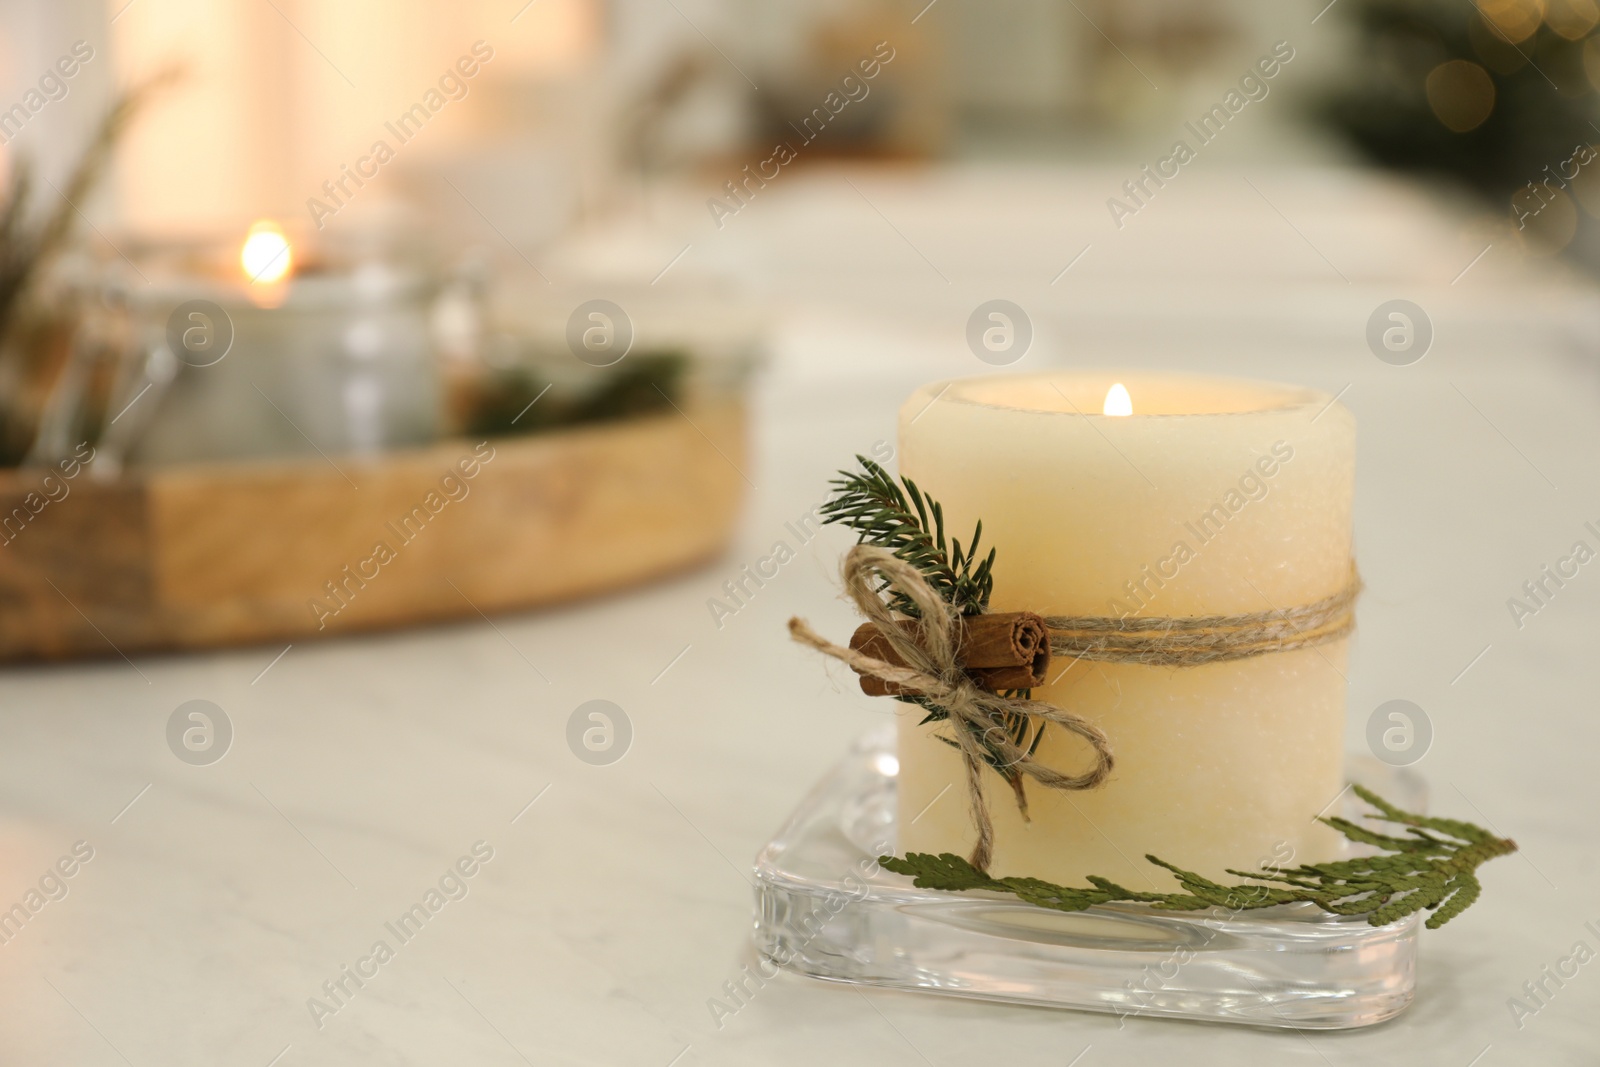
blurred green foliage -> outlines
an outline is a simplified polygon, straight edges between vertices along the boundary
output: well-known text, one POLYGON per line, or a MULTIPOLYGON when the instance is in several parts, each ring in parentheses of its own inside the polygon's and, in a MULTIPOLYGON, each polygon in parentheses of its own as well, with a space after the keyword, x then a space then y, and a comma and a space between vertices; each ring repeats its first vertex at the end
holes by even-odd
POLYGON ((683 395, 689 362, 687 354, 678 350, 635 354, 613 367, 604 368, 586 387, 555 386, 540 378, 536 366, 492 373, 483 384, 466 418, 467 431, 474 436, 511 436, 670 411, 683 395))
POLYGON ((1486 0, 1481 7, 1464 0, 1346 0, 1360 36, 1360 62, 1351 66, 1346 83, 1318 106, 1319 116, 1376 161, 1392 167, 1448 174, 1504 206, 1514 191, 1543 177, 1543 168, 1570 159, 1576 145, 1600 141, 1595 123, 1597 98, 1591 71, 1600 72, 1600 38, 1586 13, 1595 11, 1591 0, 1551 0, 1547 3, 1486 0), (1430 73, 1449 60, 1465 60, 1483 67, 1495 88, 1492 108, 1481 124, 1464 132, 1453 131, 1438 116, 1426 89, 1430 73))

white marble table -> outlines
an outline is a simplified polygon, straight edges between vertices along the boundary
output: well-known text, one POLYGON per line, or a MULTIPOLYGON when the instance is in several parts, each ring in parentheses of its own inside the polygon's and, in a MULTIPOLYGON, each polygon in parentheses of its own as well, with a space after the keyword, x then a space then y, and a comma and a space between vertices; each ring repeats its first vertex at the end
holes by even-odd
POLYGON ((656 270, 687 242, 683 269, 733 269, 775 314, 774 366, 758 387, 749 510, 728 556, 703 570, 627 595, 522 618, 280 648, 0 671, 0 909, 21 901, 79 840, 94 852, 0 948, 0 1063, 29 1065, 672 1064, 1054 1065, 1299 1063, 1580 1064, 1600 1061, 1600 963, 1587 963, 1518 1029, 1506 1002, 1581 941, 1598 950, 1599 776, 1600 564, 1589 565, 1519 631, 1504 602, 1600 521, 1600 389, 1592 289, 1559 270, 1521 262, 1500 234, 1421 193, 1344 174, 1194 172, 1119 233, 1102 206, 1122 174, 1039 170, 888 175, 800 171, 717 232, 697 198, 664 195, 652 206, 656 270), (851 737, 887 713, 785 640, 782 621, 797 611, 832 633, 852 625, 832 577, 843 535, 828 530, 719 629, 705 602, 821 497, 829 470, 892 434, 894 406, 920 380, 981 370, 961 340, 966 314, 993 295, 1029 308, 1040 338, 1023 367, 1086 363, 1195 368, 1297 380, 1342 393, 1362 424, 1357 543, 1367 584, 1351 675, 1349 744, 1359 749, 1370 710, 1394 696, 1415 700, 1431 717, 1436 739, 1418 768, 1433 782, 1436 806, 1518 838, 1523 854, 1486 868, 1486 899, 1446 930, 1424 934, 1420 996, 1398 1021, 1361 1033, 1294 1034, 1026 1009, 776 979, 718 1027, 707 1005, 748 960, 751 856, 851 737), (1380 364, 1361 340, 1368 312, 1399 295, 1427 307, 1439 331, 1432 353, 1408 369, 1380 364), (166 745, 168 715, 192 698, 222 706, 236 731, 227 757, 206 767, 181 763, 166 745), (581 763, 565 741, 568 715, 591 698, 616 701, 633 723, 631 750, 607 767, 581 763), (388 929, 478 843, 492 853, 404 943, 388 929), (343 978, 343 1006, 315 1017, 307 1002, 343 978), (380 938, 398 948, 381 964, 369 955, 380 938))

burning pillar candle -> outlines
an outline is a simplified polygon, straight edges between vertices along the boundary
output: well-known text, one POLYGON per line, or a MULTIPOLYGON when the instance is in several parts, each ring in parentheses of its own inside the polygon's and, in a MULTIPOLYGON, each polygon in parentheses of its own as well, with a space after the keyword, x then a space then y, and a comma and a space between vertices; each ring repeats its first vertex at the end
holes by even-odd
MULTIPOLYGON (((981 518, 986 545, 998 549, 990 611, 1137 618, 1251 614, 1306 606, 1341 592, 1350 581, 1355 422, 1347 409, 1325 394, 1289 386, 1180 376, 1051 373, 930 383, 912 396, 900 412, 901 471, 944 505, 947 530, 965 534, 981 518)), ((1087 717, 1108 734, 1117 759, 1113 777, 1097 790, 1065 792, 1027 784, 1031 822, 1023 820, 1002 778, 985 770, 985 787, 996 830, 992 872, 1077 884, 1096 873, 1133 888, 1170 887, 1170 879, 1142 859, 1147 852, 1210 877, 1267 863, 1315 862, 1332 853, 1334 834, 1313 821, 1342 791, 1346 640, 1187 668, 1058 658, 1034 696, 1087 717)), ((910 706, 899 715, 899 851, 970 853, 975 838, 959 754, 910 706)), ((1087 746, 1059 729, 1047 729, 1035 758, 1053 768, 1078 774, 1092 763, 1087 746)))

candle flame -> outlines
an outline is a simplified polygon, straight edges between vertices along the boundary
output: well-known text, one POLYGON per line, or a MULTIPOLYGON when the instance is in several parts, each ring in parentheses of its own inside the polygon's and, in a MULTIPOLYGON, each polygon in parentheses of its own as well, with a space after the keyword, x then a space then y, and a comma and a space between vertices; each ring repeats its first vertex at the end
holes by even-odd
POLYGON ((252 225, 240 253, 240 265, 250 283, 270 285, 285 278, 294 264, 290 243, 281 226, 269 220, 263 220, 252 225))
POLYGON ((1109 416, 1130 416, 1133 412, 1131 397, 1125 386, 1120 382, 1112 385, 1108 391, 1103 404, 1103 414, 1109 416))

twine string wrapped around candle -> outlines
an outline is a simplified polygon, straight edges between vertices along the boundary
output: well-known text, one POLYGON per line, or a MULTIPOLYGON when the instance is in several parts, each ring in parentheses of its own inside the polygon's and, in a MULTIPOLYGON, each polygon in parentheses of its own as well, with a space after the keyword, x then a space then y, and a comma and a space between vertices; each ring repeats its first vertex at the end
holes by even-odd
POLYGON ((1107 735, 1088 720, 1046 702, 1005 696, 984 689, 963 669, 958 660, 959 635, 956 611, 930 585, 919 570, 884 548, 858 544, 845 557, 843 572, 845 590, 866 619, 874 624, 905 667, 832 643, 816 634, 804 621, 793 617, 788 624, 793 638, 851 666, 856 671, 914 691, 949 714, 966 772, 969 802, 979 836, 969 862, 985 871, 993 855, 993 828, 982 788, 982 769, 986 762, 985 749, 998 753, 1008 767, 1050 788, 1066 790, 1090 789, 1105 782, 1115 764, 1107 735), (1055 724, 1083 738, 1095 750, 1095 765, 1081 776, 1064 774, 1035 761, 1026 749, 1015 743, 1003 725, 1005 716, 1018 714, 1055 724), (898 590, 919 607, 920 626, 903 628, 877 589, 877 579, 882 577, 886 590, 898 590))
MULTIPOLYGON (((892 662, 828 642, 797 617, 790 620, 791 637, 847 664, 858 673, 915 694, 945 712, 955 728, 955 741, 962 754, 977 841, 969 861, 980 871, 987 870, 993 851, 993 826, 982 789, 982 766, 997 754, 1006 769, 1028 776, 1048 788, 1082 791, 1104 783, 1115 766, 1108 736, 1089 720, 1044 701, 999 695, 989 690, 960 661, 962 630, 956 609, 936 592, 917 568, 884 549, 860 543, 847 553, 842 570, 846 592, 899 662, 892 662), (1008 716, 1057 724, 1087 741, 1095 753, 1095 765, 1083 775, 1065 775, 1034 760, 1003 725, 1008 716), (882 595, 900 592, 917 606, 920 617, 911 624, 897 617, 882 595)), ((1353 608, 1362 584, 1353 566, 1346 586, 1330 597, 1291 609, 1223 616, 1132 618, 1105 616, 1046 616, 1051 651, 1078 659, 1171 666, 1196 666, 1319 645, 1348 635, 1354 624, 1353 608)), ((1019 788, 1018 805, 1027 814, 1019 788)))
POLYGON ((1307 605, 1245 614, 1179 617, 1045 616, 1044 621, 1049 630, 1051 651, 1077 659, 1165 666, 1194 666, 1310 647, 1347 636, 1354 628, 1354 604, 1363 586, 1353 564, 1346 585, 1335 594, 1307 605))

